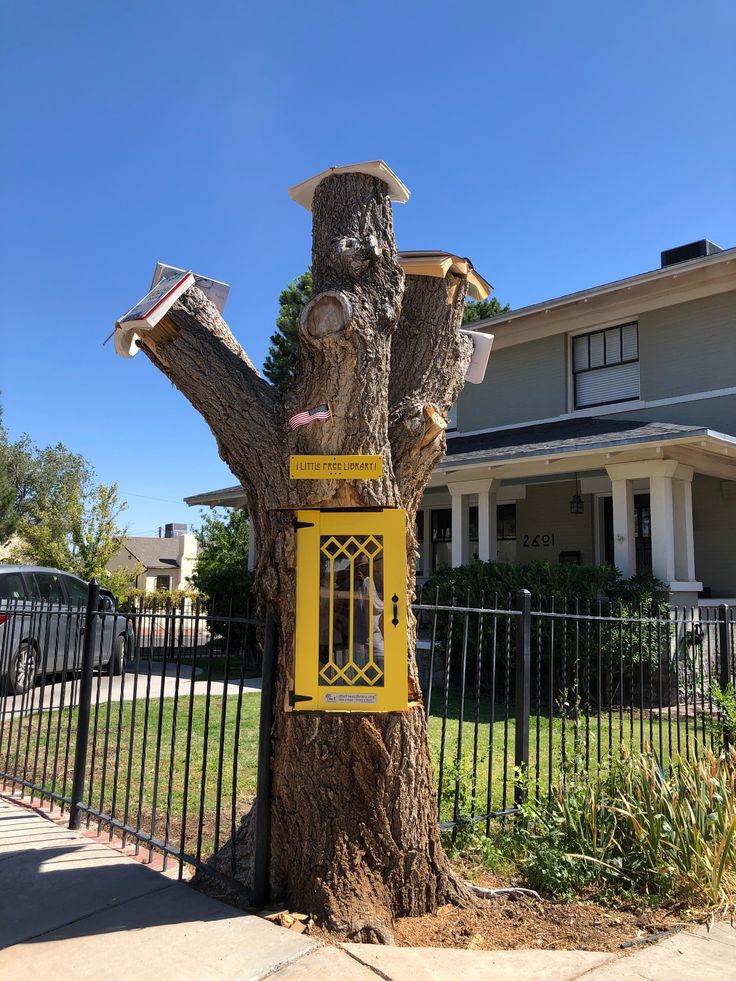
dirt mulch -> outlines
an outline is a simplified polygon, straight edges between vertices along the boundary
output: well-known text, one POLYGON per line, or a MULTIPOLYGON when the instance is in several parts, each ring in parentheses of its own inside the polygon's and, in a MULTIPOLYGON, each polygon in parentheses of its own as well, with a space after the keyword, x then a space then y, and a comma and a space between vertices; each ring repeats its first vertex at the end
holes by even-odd
POLYGON ((441 907, 436 914, 398 920, 394 929, 398 946, 435 947, 487 950, 505 950, 525 948, 550 949, 575 949, 591 951, 612 951, 620 949, 621 944, 676 927, 683 922, 681 918, 667 911, 655 910, 632 911, 608 910, 592 902, 556 902, 524 896, 517 898, 497 898, 484 900, 480 909, 459 909, 453 906, 441 907))

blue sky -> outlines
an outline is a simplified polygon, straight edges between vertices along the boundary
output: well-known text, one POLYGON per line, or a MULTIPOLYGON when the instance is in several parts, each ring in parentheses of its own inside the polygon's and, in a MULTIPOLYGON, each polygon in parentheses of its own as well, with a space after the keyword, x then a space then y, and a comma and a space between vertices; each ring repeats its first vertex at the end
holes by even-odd
POLYGON ((90 458, 101 480, 120 484, 131 532, 145 535, 170 520, 196 522, 198 514, 181 503, 184 496, 234 482, 200 416, 142 355, 125 362, 103 343, 118 316, 145 292, 157 259, 232 283, 225 317, 258 366, 264 358, 281 288, 307 268, 310 250, 310 217, 287 197, 286 188, 329 165, 383 157, 410 188, 411 201, 395 209, 397 240, 404 249, 447 248, 469 256, 513 308, 657 267, 660 250, 706 236, 725 247, 736 245, 735 6, 729 0, 596 3, 350 3, 136 2, 0 0, 0 86, 4 94, 0 190, 2 303, 0 381, 6 424, 14 438, 27 431, 40 444, 60 442, 90 458))

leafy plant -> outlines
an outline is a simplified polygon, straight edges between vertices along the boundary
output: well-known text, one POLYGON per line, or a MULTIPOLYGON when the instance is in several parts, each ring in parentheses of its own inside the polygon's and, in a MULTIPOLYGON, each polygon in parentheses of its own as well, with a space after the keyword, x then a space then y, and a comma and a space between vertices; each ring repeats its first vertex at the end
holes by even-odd
POLYGON ((564 772, 550 802, 531 802, 524 807, 523 818, 526 835, 526 851, 521 860, 530 884, 560 898, 591 888, 633 892, 662 901, 678 902, 702 909, 723 910, 736 904, 736 753, 733 749, 720 756, 708 752, 698 760, 675 759, 670 770, 665 772, 651 753, 629 758, 624 754, 603 779, 592 774, 564 772))

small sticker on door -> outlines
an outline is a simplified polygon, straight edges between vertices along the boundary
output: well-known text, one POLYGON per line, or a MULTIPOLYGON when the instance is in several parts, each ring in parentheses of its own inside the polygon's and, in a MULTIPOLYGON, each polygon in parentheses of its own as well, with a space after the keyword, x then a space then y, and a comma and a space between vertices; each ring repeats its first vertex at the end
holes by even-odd
POLYGON ((326 703, 333 704, 339 703, 344 704, 377 704, 377 694, 348 693, 344 694, 328 693, 324 696, 326 703))

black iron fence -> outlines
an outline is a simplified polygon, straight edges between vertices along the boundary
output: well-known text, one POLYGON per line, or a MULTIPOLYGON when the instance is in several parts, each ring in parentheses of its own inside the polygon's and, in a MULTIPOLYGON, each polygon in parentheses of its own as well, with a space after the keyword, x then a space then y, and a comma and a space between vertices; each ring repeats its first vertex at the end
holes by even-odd
MULTIPOLYGON (((180 877, 204 864, 235 833, 237 821, 258 795, 268 800, 270 707, 260 690, 271 691, 268 673, 273 664, 273 632, 255 617, 210 612, 197 602, 133 607, 125 613, 100 608, 96 588, 91 587, 87 610, 6 601, 0 608, 0 675, 5 685, 0 701, 0 778, 3 786, 42 799, 69 816, 72 826, 86 825, 167 862, 176 861, 180 877)), ((414 608, 418 626, 417 658, 438 788, 440 825, 453 831, 466 822, 479 822, 489 830, 492 820, 512 814, 525 794, 548 795, 568 770, 604 771, 620 752, 652 748, 664 767, 677 754, 689 758, 722 743, 723 723, 714 694, 735 681, 733 659, 736 619, 732 608, 646 611, 608 604, 555 606, 522 592, 513 598, 474 605, 424 594, 414 608)), ((257 828, 261 883, 266 888, 267 825, 257 828)), ((236 879, 235 853, 229 870, 220 862, 220 874, 236 879)))
POLYGON ((688 759, 724 744, 724 720, 716 699, 716 691, 736 682, 732 652, 736 644, 736 610, 727 606, 674 610, 661 603, 647 610, 616 602, 554 604, 521 591, 517 596, 475 606, 459 604, 455 597, 444 603, 436 592, 415 607, 419 624, 418 659, 432 749, 437 770, 440 822, 447 830, 469 821, 486 823, 513 812, 526 793, 548 798, 568 770, 603 772, 622 754, 651 750, 665 769, 675 755, 688 759))
POLYGON ((205 867, 206 859, 235 833, 236 823, 256 795, 263 625, 257 618, 211 614, 198 603, 140 605, 123 612, 101 608, 97 586, 91 584, 88 610, 28 602, 4 603, 0 612, 0 676, 5 682, 0 704, 0 778, 4 786, 46 800, 69 817, 71 827, 95 828, 152 857, 155 852, 178 863, 180 876, 205 867), (18 652, 33 650, 32 662, 25 671, 19 669, 18 652))

